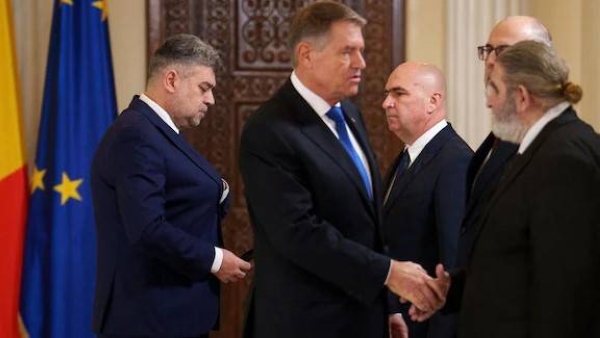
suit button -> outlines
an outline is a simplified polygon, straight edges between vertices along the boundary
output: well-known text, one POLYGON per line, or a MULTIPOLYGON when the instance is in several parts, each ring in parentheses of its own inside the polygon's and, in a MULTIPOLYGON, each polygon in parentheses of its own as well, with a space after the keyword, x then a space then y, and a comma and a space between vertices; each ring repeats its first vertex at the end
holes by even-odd
POLYGON ((385 253, 388 253, 389 251, 389 246, 388 245, 384 245, 383 248, 385 253))
POLYGON ((467 227, 461 227, 461 232, 460 230, 461 234, 465 234, 467 231, 467 227))

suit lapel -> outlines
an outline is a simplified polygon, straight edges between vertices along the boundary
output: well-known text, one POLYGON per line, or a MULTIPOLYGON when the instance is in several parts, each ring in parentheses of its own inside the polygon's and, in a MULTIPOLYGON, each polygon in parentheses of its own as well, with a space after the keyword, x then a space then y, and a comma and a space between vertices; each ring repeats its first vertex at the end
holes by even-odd
POLYGON ((506 191, 528 165, 547 138, 550 135, 558 128, 566 123, 572 122, 578 119, 570 107, 558 117, 547 124, 537 136, 524 153, 520 155, 516 154, 508 164, 503 175, 500 179, 497 187, 490 201, 485 208, 480 221, 475 230, 474 247, 482 230, 486 226, 489 215, 494 206, 506 191))
MULTIPOLYGON (((363 182, 359 172, 354 163, 340 142, 312 108, 300 95, 295 89, 289 80, 288 80, 282 89, 282 92, 285 96, 291 110, 295 111, 294 117, 300 125, 300 129, 306 136, 313 143, 332 159, 335 164, 348 176, 372 211, 374 212, 372 203, 368 196, 363 182)), ((363 153, 368 154, 367 150, 363 148, 363 153)), ((372 162, 369 166, 373 167, 372 162)))
POLYGON ((200 169, 204 172, 219 185, 220 189, 222 189, 221 179, 219 174, 212 165, 191 146, 183 137, 183 136, 177 133, 169 126, 147 105, 136 96, 130 106, 132 109, 139 111, 154 124, 161 133, 174 145, 182 152, 200 169))
MULTIPOLYGON (((419 174, 435 157, 451 137, 456 134, 450 124, 445 127, 429 141, 419 155, 407 169, 401 177, 396 179, 384 207, 384 213, 388 213, 395 200, 402 196, 410 183, 414 181, 419 174)), ((395 173, 399 160, 399 156, 395 161, 394 170, 395 173)))

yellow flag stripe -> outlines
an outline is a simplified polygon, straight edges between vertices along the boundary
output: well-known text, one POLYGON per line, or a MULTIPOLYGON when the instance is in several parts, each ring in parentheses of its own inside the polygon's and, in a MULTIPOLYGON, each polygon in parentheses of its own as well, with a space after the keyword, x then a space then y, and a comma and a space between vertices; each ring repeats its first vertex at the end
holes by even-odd
POLYGON ((25 164, 25 150, 21 132, 20 99, 17 65, 14 48, 13 38, 12 23, 11 0, 0 0, 0 159, 0 180, 1 180, 25 164))

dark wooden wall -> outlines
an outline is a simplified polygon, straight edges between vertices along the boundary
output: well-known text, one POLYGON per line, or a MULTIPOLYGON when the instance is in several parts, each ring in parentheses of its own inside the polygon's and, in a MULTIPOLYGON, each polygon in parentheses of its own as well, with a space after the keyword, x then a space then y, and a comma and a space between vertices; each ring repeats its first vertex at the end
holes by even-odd
MULTIPOLYGON (((239 255, 253 246, 252 231, 249 222, 237 158, 241 131, 246 118, 288 78, 291 71, 290 56, 286 43, 290 20, 295 11, 311 1, 307 0, 148 0, 148 50, 149 56, 168 36, 179 33, 191 33, 197 35, 220 51, 224 62, 224 69, 217 74, 216 105, 210 109, 200 127, 185 133, 188 140, 215 165, 232 187, 233 199, 232 205, 223 227, 226 248, 239 255)), ((391 70, 404 59, 404 0, 342 0, 370 21, 364 28, 366 69, 360 95, 353 99, 360 106, 367 124, 371 142, 376 154, 382 171, 387 169, 400 148, 400 142, 388 131, 381 103, 384 98, 384 87, 391 70)), ((222 294, 221 330, 210 337, 227 338, 240 337, 244 310, 244 303, 252 276, 242 283, 225 285, 222 294)))

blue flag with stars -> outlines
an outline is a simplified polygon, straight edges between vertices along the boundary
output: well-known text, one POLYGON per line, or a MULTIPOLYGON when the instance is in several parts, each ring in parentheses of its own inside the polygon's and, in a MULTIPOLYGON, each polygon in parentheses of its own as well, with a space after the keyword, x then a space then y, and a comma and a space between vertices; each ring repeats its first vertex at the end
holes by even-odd
POLYGON ((31 179, 31 196, 27 225, 22 278, 21 313, 25 328, 31 338, 75 338, 94 337, 91 328, 92 309, 95 277, 95 231, 89 177, 92 156, 101 137, 117 114, 107 17, 107 1, 81 0, 55 0, 47 64, 47 68, 36 158, 31 179))

